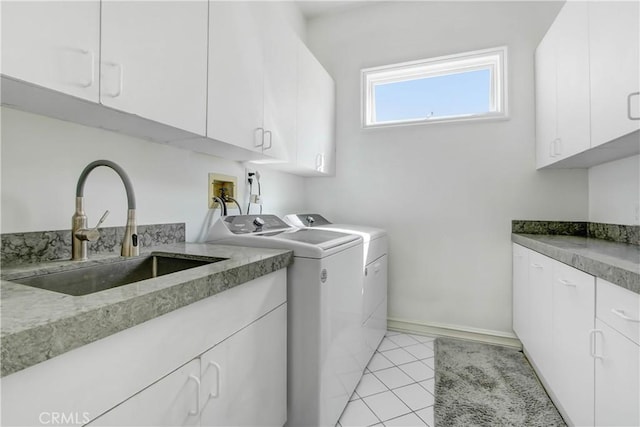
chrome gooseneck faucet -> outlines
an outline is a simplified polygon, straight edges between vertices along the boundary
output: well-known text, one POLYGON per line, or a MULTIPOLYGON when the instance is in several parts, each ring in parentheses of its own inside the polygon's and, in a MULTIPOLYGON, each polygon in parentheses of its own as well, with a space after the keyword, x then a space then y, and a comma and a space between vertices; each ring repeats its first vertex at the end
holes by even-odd
POLYGON ((72 218, 72 260, 84 260, 88 259, 88 241, 96 241, 100 237, 97 229, 106 218, 109 212, 107 210, 94 229, 87 229, 87 218, 84 212, 84 199, 83 195, 85 182, 90 172, 97 167, 104 166, 111 168, 119 175, 125 187, 128 204, 128 209, 127 222, 125 228, 125 232, 122 244, 121 255, 125 257, 130 257, 139 255, 139 251, 136 218, 136 207, 135 196, 131 182, 123 169, 115 163, 107 160, 97 160, 86 166, 79 177, 76 190, 75 212, 72 218))

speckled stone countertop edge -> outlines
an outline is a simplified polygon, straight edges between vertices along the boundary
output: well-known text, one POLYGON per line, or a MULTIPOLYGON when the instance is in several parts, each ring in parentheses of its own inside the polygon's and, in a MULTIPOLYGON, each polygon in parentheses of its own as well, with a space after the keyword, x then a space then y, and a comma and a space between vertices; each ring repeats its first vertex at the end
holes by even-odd
POLYGON ((559 221, 537 220, 512 220, 512 232, 519 234, 554 235, 579 236, 635 245, 640 245, 640 226, 579 221, 559 221))
MULTIPOLYGON (((546 236, 542 235, 527 235, 512 233, 512 242, 516 243, 580 270, 599 278, 606 280, 614 284, 631 291, 640 294, 640 258, 637 265, 636 271, 615 264, 621 264, 626 262, 623 259, 621 263, 603 261, 597 257, 582 253, 567 247, 562 247, 548 242, 540 241, 546 236)), ((570 236, 574 239, 583 239, 585 242, 590 240, 586 237, 570 236)), ((626 244, 608 242, 611 246, 616 245, 621 248, 626 244)), ((628 245, 629 249, 638 248, 633 245, 628 245)), ((590 239, 593 241, 598 239, 590 239)))
MULTIPOLYGON (((0 376, 5 376, 139 324, 288 266, 293 260, 292 251, 181 243, 156 247, 150 252, 198 258, 220 258, 227 254, 226 260, 195 269, 140 282, 81 297, 75 297, 33 288, 2 279, 2 320, 0 341, 1 361, 0 376), (22 312, 28 313, 29 319, 25 320, 20 318, 22 312)), ((104 262, 113 262, 111 257, 104 262)))

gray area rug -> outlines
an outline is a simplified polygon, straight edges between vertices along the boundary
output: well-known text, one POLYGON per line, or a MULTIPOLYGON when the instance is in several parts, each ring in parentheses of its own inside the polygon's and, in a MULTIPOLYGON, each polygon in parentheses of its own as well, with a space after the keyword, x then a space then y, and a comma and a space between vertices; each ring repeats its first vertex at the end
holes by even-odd
POLYGON ((523 353, 517 350, 504 347, 448 338, 437 338, 435 346, 435 400, 434 415, 436 427, 461 426, 534 426, 546 427, 566 425, 540 383, 523 353))

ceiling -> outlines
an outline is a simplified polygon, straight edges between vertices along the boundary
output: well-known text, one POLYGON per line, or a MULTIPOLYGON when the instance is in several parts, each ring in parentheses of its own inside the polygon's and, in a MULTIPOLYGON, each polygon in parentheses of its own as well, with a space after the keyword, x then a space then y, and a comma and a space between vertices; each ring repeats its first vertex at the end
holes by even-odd
POLYGON ((355 8, 365 6, 365 5, 380 2, 377 0, 352 0, 348 1, 338 0, 296 0, 296 2, 304 16, 308 19, 312 19, 320 16, 338 13, 355 8))

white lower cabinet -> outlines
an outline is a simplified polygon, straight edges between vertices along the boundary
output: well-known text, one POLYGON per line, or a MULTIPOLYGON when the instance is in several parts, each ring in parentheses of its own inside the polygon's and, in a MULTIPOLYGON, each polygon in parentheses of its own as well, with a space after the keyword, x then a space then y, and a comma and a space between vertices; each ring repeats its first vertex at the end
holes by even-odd
POLYGON ((287 313, 285 304, 253 324, 237 333, 200 356, 201 382, 201 426, 283 426, 286 420, 286 371, 287 367, 286 346, 286 325, 287 313))
POLYGON ((552 348, 551 375, 550 384, 562 407, 572 423, 579 426, 594 425, 594 414, 592 409, 594 398, 594 383, 593 360, 590 349, 590 332, 593 328, 595 308, 595 281, 594 277, 562 263, 554 261, 553 276, 552 348))
POLYGON ((513 311, 512 315, 513 319, 513 329, 522 342, 529 342, 530 338, 531 323, 530 318, 531 315, 529 309, 531 302, 529 296, 528 276, 529 272, 529 251, 525 248, 516 244, 512 244, 513 254, 513 311))
POLYGON ((640 426, 640 296, 603 280, 597 279, 597 291, 596 328, 594 332, 593 350, 595 361, 595 423, 599 426, 640 426))
POLYGON ((532 326, 530 330, 530 337, 528 341, 524 343, 534 364, 541 372, 546 373, 551 372, 552 356, 552 276, 553 260, 535 252, 530 252, 529 257, 529 295, 531 307, 529 322, 532 326))
POLYGON ((513 325, 527 355, 550 395, 568 424, 580 426, 639 426, 640 420, 640 295, 595 277, 514 243, 513 248, 513 325))
POLYGON ((87 425, 96 426, 283 426, 286 420, 286 305, 282 305, 277 309, 226 339, 203 354, 140 392, 87 425))
POLYGON ((88 424, 90 426, 196 426, 200 425, 198 406, 200 375, 200 359, 195 359, 150 386, 88 424))
POLYGON ((74 424, 87 424, 94 426, 144 426, 283 425, 286 420, 286 340, 287 333, 286 269, 281 269, 101 339, 2 378, 1 426, 27 426, 52 425, 55 419, 75 420, 74 424))
POLYGON ((629 339, 600 320, 596 318, 596 327, 598 331, 596 338, 597 347, 595 377, 595 423, 599 426, 640 426, 640 394, 639 390, 640 374, 640 346, 629 339))

